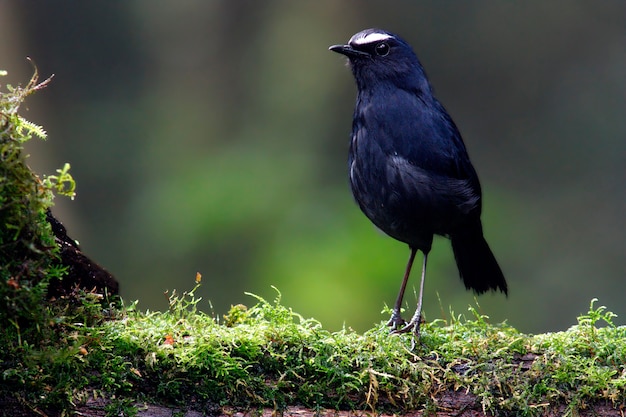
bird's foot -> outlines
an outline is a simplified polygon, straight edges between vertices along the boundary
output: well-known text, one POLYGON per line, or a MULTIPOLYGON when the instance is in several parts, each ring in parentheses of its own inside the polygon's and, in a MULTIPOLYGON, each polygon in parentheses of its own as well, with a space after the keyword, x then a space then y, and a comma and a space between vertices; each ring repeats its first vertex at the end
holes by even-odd
POLYGON ((404 334, 412 332, 415 338, 419 339, 420 335, 420 326, 423 321, 421 315, 422 314, 416 314, 411 320, 402 327, 393 329, 390 333, 397 334, 404 334))
POLYGON ((401 316, 400 311, 393 309, 391 317, 387 323, 387 327, 391 327, 391 333, 393 333, 404 326, 406 322, 401 316))

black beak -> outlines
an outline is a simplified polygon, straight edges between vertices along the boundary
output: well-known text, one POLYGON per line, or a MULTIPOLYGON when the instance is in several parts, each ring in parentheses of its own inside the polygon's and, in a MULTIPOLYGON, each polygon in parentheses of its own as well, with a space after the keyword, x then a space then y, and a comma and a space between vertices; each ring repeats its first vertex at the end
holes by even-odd
POLYGON ((348 44, 344 45, 333 45, 329 47, 329 50, 333 51, 346 56, 349 58, 354 57, 359 57, 368 56, 370 55, 366 53, 355 49, 353 47, 348 44))

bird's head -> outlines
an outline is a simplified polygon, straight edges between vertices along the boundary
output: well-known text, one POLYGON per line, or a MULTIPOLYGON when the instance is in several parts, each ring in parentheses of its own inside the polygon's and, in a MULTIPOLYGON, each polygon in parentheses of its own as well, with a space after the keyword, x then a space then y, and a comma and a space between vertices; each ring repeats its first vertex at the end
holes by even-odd
POLYGON ((425 73, 414 51, 408 43, 398 36, 385 30, 372 28, 361 31, 352 36, 347 44, 330 46, 329 50, 345 55, 348 59, 357 83, 359 90, 370 88, 379 83, 391 82, 400 88, 417 88, 421 90, 430 89, 425 73))

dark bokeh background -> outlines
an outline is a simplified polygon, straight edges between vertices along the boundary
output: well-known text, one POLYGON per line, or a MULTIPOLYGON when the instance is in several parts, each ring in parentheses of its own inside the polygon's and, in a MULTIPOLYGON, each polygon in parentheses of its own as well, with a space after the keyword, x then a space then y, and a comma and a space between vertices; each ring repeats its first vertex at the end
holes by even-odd
MULTIPOLYGON (((379 311, 394 301, 408 253, 406 246, 378 233, 353 203, 347 184, 346 159, 355 88, 343 58, 326 50, 330 44, 345 42, 354 32, 376 25, 401 34, 416 48, 439 97, 459 125, 483 184, 485 233, 507 276, 510 287, 510 298, 492 294, 478 298, 482 311, 496 321, 506 320, 526 333, 566 329, 596 296, 624 322, 626 283, 626 191, 626 8, 623 2, 562 1, 472 2, 252 1, 111 2, 0 0, 0 68, 10 72, 0 83, 25 83, 33 71, 25 56, 33 57, 42 76, 56 74, 52 86, 29 100, 27 117, 49 130, 49 141, 30 144, 31 166, 45 174, 69 161, 79 189, 76 200, 59 199, 54 211, 90 255, 120 279, 124 298, 148 309, 165 309, 164 289, 190 290, 197 270, 203 274, 203 306, 221 316, 231 304, 255 302, 244 294, 246 290, 273 300, 272 284, 282 292, 282 302, 301 314, 317 318, 330 330, 346 325, 361 331, 386 318, 379 311)), ((427 320, 465 312, 475 298, 460 283, 447 240, 438 239, 429 264, 425 309, 427 320)), ((413 293, 406 298, 414 309, 413 293)), ((417 287, 418 272, 410 284, 417 287)))

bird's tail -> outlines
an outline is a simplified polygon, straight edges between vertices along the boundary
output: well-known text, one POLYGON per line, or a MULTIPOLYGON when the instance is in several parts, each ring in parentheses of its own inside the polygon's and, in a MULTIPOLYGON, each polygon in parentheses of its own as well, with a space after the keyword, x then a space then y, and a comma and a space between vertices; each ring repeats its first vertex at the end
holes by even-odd
POLYGON ((507 295, 507 284, 503 274, 492 252, 483 236, 481 224, 479 220, 478 223, 454 233, 450 237, 454 255, 460 275, 467 289, 473 289, 477 294, 481 294, 490 290, 494 291, 499 290, 507 295))

